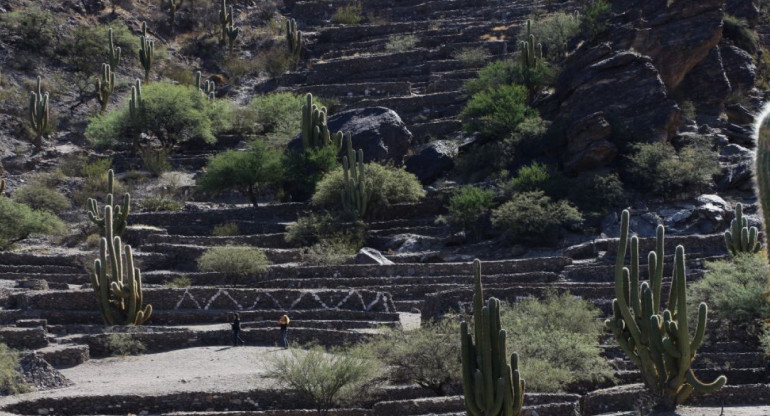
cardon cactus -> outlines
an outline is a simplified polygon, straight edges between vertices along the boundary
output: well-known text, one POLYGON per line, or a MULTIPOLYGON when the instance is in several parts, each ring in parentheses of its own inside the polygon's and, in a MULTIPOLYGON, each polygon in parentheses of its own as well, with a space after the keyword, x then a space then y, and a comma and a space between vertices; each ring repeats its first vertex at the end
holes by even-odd
POLYGON ((149 75, 153 64, 154 56, 154 49, 155 45, 154 40, 149 39, 147 32, 146 22, 142 22, 142 35, 140 38, 139 57, 141 65, 144 70, 144 81, 149 82, 149 75))
POLYGON ((468 322, 462 322, 460 330, 462 350, 461 356, 462 364, 464 398, 468 414, 472 416, 518 416, 522 409, 525 381, 521 379, 518 368, 518 356, 514 352, 510 358, 510 364, 507 363, 506 342, 506 331, 500 328, 500 302, 495 298, 490 298, 484 307, 481 279, 481 263, 477 258, 473 263, 475 286, 473 305, 474 334, 470 334, 468 322))
POLYGON ((101 238, 99 258, 94 263, 94 269, 91 275, 91 282, 98 299, 102 315, 107 325, 141 325, 149 319, 152 313, 152 306, 148 304, 142 307, 143 299, 140 269, 134 267, 132 251, 131 246, 125 246, 125 255, 120 237, 113 236, 113 216, 112 207, 105 206, 105 219, 106 225, 104 231, 105 235, 101 238))
POLYGON ((126 229, 127 225, 127 219, 130 212, 130 193, 124 194, 123 203, 119 204, 115 203, 113 194, 114 180, 114 172, 111 168, 107 174, 107 178, 108 192, 105 199, 104 215, 101 214, 96 199, 90 197, 87 201, 88 216, 89 220, 98 226, 102 233, 107 225, 106 209, 109 208, 113 214, 113 218, 109 221, 112 227, 111 233, 118 236, 122 236, 126 229))
POLYGON ((202 74, 199 70, 196 73, 196 87, 198 90, 209 98, 209 100, 214 100, 216 97, 216 83, 211 80, 202 81, 202 74))
POLYGON ((49 92, 43 93, 41 89, 41 77, 37 76, 37 91, 32 91, 30 95, 29 105, 28 107, 30 123, 36 135, 33 143, 36 149, 39 150, 43 148, 43 136, 47 129, 50 115, 49 98, 49 92))
POLYGON ((352 139, 349 133, 347 139, 347 155, 342 157, 343 175, 343 187, 341 191, 341 199, 344 211, 348 214, 360 218, 364 216, 371 196, 371 190, 366 187, 363 152, 360 148, 356 153, 352 147, 352 139))
POLYGON ((302 46, 302 32, 298 30, 298 27, 295 19, 286 19, 286 34, 288 49, 293 58, 295 62, 299 60, 299 58, 302 46))
POLYGON ((96 81, 96 85, 97 99, 101 106, 100 114, 104 114, 109 103, 109 99, 114 90, 115 82, 115 74, 112 72, 109 64, 102 64, 102 77, 96 81))
POLYGON ((3 195, 3 193, 6 187, 6 182, 4 179, 0 178, 0 197, 4 196, 3 195))
MULTIPOLYGON (((756 192, 761 209, 764 230, 766 234, 770 223, 770 106, 764 114, 758 126, 757 139, 757 146, 755 156, 755 164, 754 169, 756 181, 756 192)), ((767 251, 768 260, 770 260, 770 250, 767 251)))
POLYGON ((226 26, 225 30, 227 37, 229 50, 229 54, 232 55, 235 41, 240 32, 240 28, 234 27, 232 20, 233 13, 231 5, 230 7, 230 23, 226 26))
POLYGON ((225 44, 227 37, 227 27, 232 25, 232 18, 233 20, 232 11, 232 7, 228 8, 226 0, 221 0, 219 16, 219 20, 221 28, 221 37, 220 44, 223 45, 225 44))
POLYGON ((520 42, 521 50, 521 59, 523 68, 535 68, 543 59, 542 43, 536 43, 534 34, 531 33, 531 28, 532 22, 528 19, 526 23, 527 27, 527 31, 526 40, 520 42))
POLYGON ((108 52, 109 64, 112 70, 117 70, 121 57, 121 48, 114 45, 113 32, 112 27, 108 31, 109 37, 108 52))
POLYGON ((676 248, 674 268, 667 306, 661 313, 664 248, 664 228, 660 224, 657 229, 656 249, 648 255, 649 280, 639 284, 640 274, 638 240, 636 236, 630 238, 631 268, 625 266, 625 259, 629 241, 629 211, 622 212, 621 229, 615 269, 615 287, 616 297, 613 301, 613 317, 605 321, 606 326, 612 331, 620 347, 640 370, 644 383, 657 397, 657 410, 673 410, 694 392, 712 392, 722 387, 726 382, 726 376, 720 376, 711 383, 704 383, 697 378, 690 367, 704 336, 707 317, 707 307, 705 303, 699 304, 695 334, 690 340, 687 310, 685 258, 684 249, 681 245, 676 248))
POLYGON ((748 221, 743 215, 743 208, 741 203, 736 204, 735 217, 731 222, 730 228, 724 233, 725 243, 730 255, 735 256, 741 253, 756 253, 760 251, 761 247, 758 236, 758 229, 755 227, 748 227, 748 221))
POLYGON ((132 121, 135 126, 140 126, 143 120, 144 114, 144 100, 142 96, 142 89, 141 80, 137 79, 136 78, 135 85, 131 87, 131 94, 129 100, 129 114, 132 121))
POLYGON ((169 10, 170 20, 170 30, 173 34, 175 30, 176 11, 183 5, 184 0, 161 0, 161 7, 169 10))
POLYGON ((317 148, 321 148, 327 146, 334 146, 337 150, 341 149, 343 136, 342 132, 330 133, 327 123, 327 110, 324 106, 319 109, 313 102, 311 93, 306 94, 306 104, 303 105, 302 112, 301 136, 304 149, 317 148))

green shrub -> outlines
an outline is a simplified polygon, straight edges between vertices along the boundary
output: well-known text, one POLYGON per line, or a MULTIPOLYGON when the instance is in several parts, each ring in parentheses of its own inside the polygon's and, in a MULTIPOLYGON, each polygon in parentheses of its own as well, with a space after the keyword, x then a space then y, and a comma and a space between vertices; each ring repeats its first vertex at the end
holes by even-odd
POLYGON ((505 143, 498 141, 494 141, 473 148, 465 152, 460 154, 455 164, 455 173, 461 178, 468 182, 479 182, 484 180, 494 174, 498 173, 504 169, 511 156, 505 143))
POLYGON ((141 159, 146 170, 151 173, 153 177, 158 177, 172 168, 168 158, 170 152, 166 149, 158 148, 142 148, 139 152, 141 159))
POLYGON ((280 152, 269 148, 262 141, 256 140, 245 151, 230 150, 210 158, 205 173, 197 180, 197 185, 201 191, 215 193, 230 189, 236 189, 250 201, 256 207, 259 193, 275 188, 281 183, 283 176, 280 152))
POLYGON ((199 270, 203 272, 215 272, 224 274, 231 277, 239 277, 261 273, 267 270, 267 266, 269 262, 265 254, 260 250, 256 248, 248 246, 221 246, 219 247, 213 247, 209 249, 201 255, 197 262, 199 270))
POLYGON ((553 201, 541 191, 519 193, 513 196, 511 200, 492 211, 492 223, 494 227, 504 231, 515 243, 548 244, 555 244, 560 236, 561 226, 582 221, 582 216, 576 208, 565 201, 553 201))
POLYGON ((314 403, 318 416, 325 416, 332 407, 344 404, 353 404, 364 399, 363 393, 367 384, 379 376, 381 370, 374 360, 368 360, 339 350, 328 353, 321 347, 315 346, 308 350, 292 349, 286 353, 274 354, 268 363, 267 377, 277 380, 280 385, 304 399, 314 403))
POLYGON ((754 56, 760 48, 757 33, 751 28, 746 20, 731 15, 725 14, 723 20, 723 36, 728 39, 732 40, 736 46, 754 56))
POLYGON ((10 348, 6 344, 0 343, 0 396, 7 394, 15 395, 29 391, 29 389, 25 382, 24 377, 21 372, 19 352, 10 348))
POLYGON ((219 237, 230 236, 234 236, 239 235, 239 228, 237 223, 226 223, 220 224, 215 226, 212 231, 212 235, 219 237))
POLYGON ((616 174, 603 174, 583 175, 571 181, 569 185, 568 199, 584 212, 596 213, 600 215, 604 215, 627 202, 627 197, 622 183, 616 174))
MULTIPOLYGON (((369 203, 368 213, 375 215, 388 209, 392 204, 417 202, 426 194, 417 177, 402 168, 397 168, 390 165, 384 166, 377 163, 367 163, 365 167, 365 180, 366 188, 372 191, 369 203)), ((317 186, 316 191, 313 195, 312 200, 313 205, 335 210, 341 210, 342 206, 340 193, 343 187, 344 176, 342 168, 338 168, 324 176, 317 186)))
MULTIPOLYGON (((63 43, 61 51, 66 54, 64 60, 76 70, 90 77, 100 73, 102 63, 108 62, 108 31, 109 27, 100 25, 78 25, 72 34, 63 43)), ((116 21, 112 27, 113 31, 113 39, 115 46, 121 48, 121 60, 118 68, 112 68, 113 73, 121 69, 130 67, 133 60, 137 59, 137 37, 123 24, 116 21)))
POLYGON ((318 239, 316 243, 309 247, 303 255, 303 259, 308 263, 315 265, 335 265, 342 264, 354 256, 362 246, 361 242, 354 235, 343 233, 336 233, 329 236, 325 236, 318 239))
POLYGON ((461 188, 450 197, 447 208, 449 215, 449 222, 455 225, 461 226, 467 231, 494 205, 494 192, 490 190, 484 189, 469 185, 461 188))
POLYGON ((144 110, 142 120, 137 127, 130 118, 128 101, 122 108, 112 110, 104 117, 99 116, 92 118, 85 132, 87 139, 97 148, 108 148, 119 144, 124 146, 133 145, 139 131, 146 133, 154 140, 158 141, 162 147, 170 150, 177 145, 186 143, 211 144, 216 143, 216 134, 227 130, 232 126, 233 118, 232 103, 225 100, 216 100, 213 104, 202 94, 193 87, 173 84, 165 82, 158 82, 143 86, 144 110))
POLYGON ((33 209, 57 214, 62 213, 70 208, 70 202, 62 193, 55 189, 43 185, 31 184, 19 188, 13 195, 13 201, 26 205, 33 209))
POLYGON ((0 224, 4 224, 0 227, 0 250, 6 250, 13 244, 26 238, 33 234, 62 235, 66 230, 64 223, 55 216, 47 212, 33 210, 28 206, 14 201, 8 198, 0 197, 0 224))
POLYGON ((347 5, 341 6, 335 11, 331 18, 332 23, 343 24, 358 24, 362 19, 362 5, 359 3, 352 3, 347 5))
POLYGON ((551 392, 562 391, 574 383, 601 381, 612 378, 612 370, 607 362, 601 355, 600 340, 605 331, 600 311, 589 302, 578 298, 568 293, 561 294, 549 293, 544 300, 527 299, 504 311, 501 315, 501 325, 508 333, 506 350, 518 352, 520 359, 519 363, 522 378, 526 380, 528 391, 543 392, 551 392))
POLYGON ((541 65, 533 69, 523 69, 518 59, 508 59, 492 62, 479 71, 477 77, 466 82, 464 86, 465 90, 470 94, 476 94, 495 89, 501 86, 517 84, 531 87, 533 89, 539 89, 541 86, 550 85, 553 81, 555 77, 555 71, 547 65, 541 65))
POLYGON ((164 283, 164 286, 168 288, 186 288, 192 286, 192 280, 187 276, 177 276, 164 283))
POLYGON ((343 220, 338 216, 333 216, 329 212, 325 211, 320 213, 312 213, 308 215, 299 217, 297 221, 287 225, 287 232, 285 238, 286 242, 296 247, 308 247, 316 244, 325 239, 329 239, 339 235, 341 229, 345 229, 345 236, 356 246, 360 248, 363 244, 365 233, 364 225, 361 221, 349 222, 343 220))
POLYGON ((49 11, 43 10, 38 6, 22 7, 16 10, 0 14, 0 37, 10 43, 16 51, 23 52, 15 55, 13 60, 8 61, 17 68, 26 68, 31 62, 30 55, 34 56, 53 57, 57 47, 60 35, 62 20, 49 11))
MULTIPOLYGON (((544 58, 551 62, 560 62, 564 60, 568 51, 567 46, 570 40, 580 32, 580 20, 576 19, 574 15, 563 12, 558 12, 547 14, 540 18, 532 18, 531 33, 534 35, 537 42, 543 45, 544 58)), ((525 41, 526 34, 526 26, 524 26, 518 35, 518 42, 525 41)))
POLYGON ((597 0, 588 3, 583 7, 580 13, 580 29, 582 36, 592 41, 602 32, 607 28, 611 11, 611 3, 606 0, 597 0))
POLYGON ((462 381, 460 354, 461 346, 458 338, 459 326, 456 320, 446 318, 438 322, 431 321, 414 330, 406 331, 402 329, 386 329, 379 335, 357 348, 367 355, 381 362, 387 367, 390 381, 394 383, 415 384, 430 390, 437 395, 446 395, 455 393, 455 389, 462 381))
POLYGON ((505 186, 506 194, 511 195, 522 192, 543 191, 547 195, 551 197, 556 198, 563 196, 565 189, 565 179, 558 171, 549 169, 545 164, 534 162, 530 165, 521 167, 518 171, 505 186))
MULTIPOLYGON (((267 135, 269 141, 276 145, 284 145, 301 132, 301 115, 302 107, 305 103, 305 96, 286 92, 282 93, 274 93, 255 97, 248 106, 249 111, 253 111, 255 115, 255 122, 259 124, 261 128, 261 132, 267 135)), ((324 106, 319 101, 316 105, 324 106)), ((315 96, 313 101, 317 101, 315 96)))
POLYGON ((282 163, 285 169, 283 189, 287 196, 296 201, 306 201, 312 196, 318 182, 320 182, 326 173, 330 172, 338 166, 336 149, 330 146, 326 146, 318 149, 307 149, 299 151, 289 151, 284 154, 282 163))
POLYGON ((525 87, 517 85, 501 85, 496 88, 487 90, 473 95, 462 112, 461 116, 465 120, 464 127, 467 132, 480 132, 483 136, 493 139, 501 139, 515 130, 517 126, 527 118, 537 116, 537 110, 528 107, 528 92, 525 87))
POLYGON ((113 333, 108 335, 104 340, 104 346, 110 356, 140 355, 146 350, 146 346, 140 341, 136 339, 129 333, 113 333))
POLYGON ((716 153, 710 150, 710 146, 706 139, 701 139, 677 151, 671 144, 663 142, 649 143, 642 143, 634 145, 636 153, 631 156, 628 168, 633 180, 643 189, 668 196, 672 196, 685 192, 698 192, 712 182, 712 177, 720 171, 716 153))
POLYGON ((183 206, 180 202, 173 199, 166 195, 156 195, 147 197, 141 200, 140 205, 143 211, 150 212, 177 211, 181 210, 183 206))
POLYGON ((459 61, 464 65, 470 67, 474 67, 479 65, 485 62, 490 55, 488 50, 483 47, 473 47, 471 48, 463 48, 453 54, 453 58, 459 61))
POLYGON ((741 327, 758 328, 757 323, 770 316, 770 303, 764 294, 767 290, 769 272, 767 263, 763 254, 741 254, 730 260, 721 260, 706 263, 706 271, 703 279, 691 284, 689 288, 688 300, 696 307, 701 302, 706 302, 709 306, 709 317, 724 321, 731 327, 741 327))
POLYGON ((418 41, 418 37, 413 34, 408 34, 406 35, 391 35, 388 40, 385 46, 386 51, 393 52, 402 52, 414 49, 418 41))

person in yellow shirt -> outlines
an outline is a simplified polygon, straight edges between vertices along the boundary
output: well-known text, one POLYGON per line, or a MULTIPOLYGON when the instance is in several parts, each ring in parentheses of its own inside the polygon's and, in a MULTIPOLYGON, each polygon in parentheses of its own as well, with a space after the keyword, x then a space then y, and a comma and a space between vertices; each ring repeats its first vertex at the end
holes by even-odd
POLYGON ((287 337, 288 327, 290 320, 288 316, 286 315, 282 315, 284 316, 281 316, 278 322, 280 326, 281 332, 281 336, 282 342, 284 349, 288 349, 288 341, 287 337))

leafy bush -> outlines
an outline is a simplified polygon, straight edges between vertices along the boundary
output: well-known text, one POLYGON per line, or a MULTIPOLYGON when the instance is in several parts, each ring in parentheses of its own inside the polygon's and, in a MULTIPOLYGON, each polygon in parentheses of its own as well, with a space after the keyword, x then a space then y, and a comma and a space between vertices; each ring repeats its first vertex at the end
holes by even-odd
POLYGON ((128 101, 122 108, 110 111, 106 116, 92 118, 85 133, 89 141, 98 148, 105 148, 117 145, 133 145, 139 131, 146 133, 162 147, 171 150, 177 145, 186 143, 211 144, 216 143, 216 134, 231 128, 234 115, 231 102, 220 100, 210 103, 207 98, 193 87, 173 84, 165 82, 158 82, 143 86, 144 109, 142 119, 136 126, 130 117, 128 101), (116 138, 121 141, 116 143, 116 138))
POLYGON ((401 52, 410 50, 415 48, 418 41, 417 35, 412 34, 405 35, 391 35, 388 40, 385 46, 386 51, 393 52, 401 52))
MULTIPOLYGON (((545 59, 552 62, 560 62, 564 60, 568 51, 567 46, 570 40, 578 34, 580 29, 580 20, 576 19, 574 15, 563 12, 557 12, 546 15, 539 19, 532 19, 531 32, 535 37, 537 42, 543 44, 543 51, 545 59)), ((524 41, 526 36, 526 26, 524 26, 518 35, 518 41, 524 41)))
POLYGON ((533 89, 539 89, 540 86, 549 85, 553 82, 555 75, 554 70, 547 65, 541 65, 533 69, 523 68, 518 60, 510 59, 505 60, 496 61, 489 64, 479 71, 477 77, 466 82, 464 86, 465 90, 470 94, 476 94, 506 85, 516 84, 529 86, 533 89))
POLYGON ((466 230, 478 221, 494 204, 494 192, 490 190, 479 188, 475 186, 464 186, 451 196, 447 207, 449 214, 449 218, 450 223, 461 226, 466 230))
POLYGON ((47 212, 33 210, 26 205, 16 202, 4 197, 0 197, 0 224, 4 224, 0 227, 0 250, 6 250, 13 244, 26 238, 33 234, 38 234, 61 235, 66 231, 64 223, 55 216, 47 212))
POLYGON ((352 222, 348 222, 336 216, 331 215, 329 212, 325 211, 320 213, 312 213, 308 215, 299 217, 297 221, 287 225, 287 232, 285 238, 286 242, 296 247, 306 247, 314 245, 324 240, 331 239, 339 235, 342 228, 346 231, 342 234, 358 249, 363 245, 365 234, 364 224, 360 221, 352 222))
POLYGON ((583 36, 589 40, 593 40, 602 32, 606 29, 611 11, 611 5, 609 1, 605 0, 596 0, 585 5, 582 9, 580 15, 580 30, 583 36))
POLYGON ((170 288, 184 288, 192 286, 192 280, 187 276, 177 276, 164 283, 164 286, 170 288))
POLYGON ((745 327, 754 328, 758 327, 757 323, 770 316, 770 303, 765 296, 767 289, 769 272, 767 263, 763 254, 741 254, 730 260, 707 262, 705 275, 702 280, 690 284, 688 298, 696 308, 700 302, 706 302, 709 307, 709 317, 726 321, 730 327, 745 327))
POLYGON ((464 127, 467 132, 480 132, 484 136, 491 139, 501 139, 515 130, 517 126, 527 118, 537 116, 537 110, 528 107, 528 92, 525 87, 517 85, 501 85, 496 88, 487 90, 473 95, 462 112, 462 117, 465 121, 464 127))
POLYGON ((446 318, 438 322, 427 322, 419 328, 408 331, 401 329, 386 329, 379 335, 358 348, 364 354, 381 361, 388 369, 390 381, 398 383, 415 384, 430 390, 437 395, 446 395, 455 393, 455 389, 462 381, 460 355, 459 324, 454 320, 446 318))
POLYGON ((237 223, 226 223, 220 224, 215 226, 212 231, 212 235, 219 237, 230 236, 234 236, 239 234, 239 228, 237 223))
POLYGON ((481 64, 486 61, 489 56, 489 52, 486 48, 482 47, 475 47, 471 48, 465 48, 461 49, 453 54, 453 58, 461 62, 466 66, 473 67, 481 64))
POLYGON ((563 195, 565 190, 565 179, 558 171, 549 169, 545 164, 534 162, 530 165, 521 167, 513 178, 505 185, 507 195, 511 195, 522 192, 543 191, 547 195, 551 197, 557 198, 563 195))
MULTIPOLYGON (((365 184, 367 189, 371 190, 371 197, 369 201, 367 212, 374 215, 388 209, 392 204, 418 202, 426 193, 416 176, 401 168, 397 168, 390 165, 384 166, 377 163, 367 163, 365 167, 365 184)), ((341 167, 324 176, 318 184, 312 199, 312 204, 329 209, 342 209, 340 192, 343 188, 344 179, 341 167)))
POLYGON ((150 212, 177 211, 182 210, 183 204, 166 195, 155 195, 153 196, 147 197, 141 200, 140 205, 143 211, 150 212))
POLYGON ((485 180, 490 176, 498 173, 503 170, 512 155, 507 151, 509 150, 505 144, 499 141, 484 144, 473 148, 459 155, 455 165, 455 172, 459 177, 464 179, 468 182, 477 182, 485 180))
POLYGON ((347 233, 336 233, 329 236, 320 237, 317 242, 308 248, 306 253, 303 254, 303 259, 313 265, 335 265, 342 264, 356 254, 362 245, 360 241, 355 235, 347 233))
POLYGON ((358 24, 362 19, 362 5, 359 3, 353 3, 348 5, 340 6, 331 17, 331 23, 344 24, 358 24))
POLYGON ((18 68, 27 68, 31 62, 30 55, 49 57, 53 56, 58 43, 61 20, 49 11, 43 10, 38 6, 22 7, 17 10, 4 13, 0 15, 0 37, 10 43, 14 49, 24 53, 18 53, 8 62, 18 68))
POLYGON ((607 380, 612 377, 612 369, 601 355, 600 340, 604 332, 600 311, 589 302, 575 297, 568 293, 561 294, 549 293, 544 300, 527 299, 504 311, 501 315, 501 325, 508 332, 507 343, 507 350, 517 352, 520 357, 520 370, 527 383, 527 391, 546 392, 562 391, 573 383, 607 380))
POLYGON ((373 360, 368 360, 339 350, 328 353, 321 347, 315 346, 308 350, 292 349, 286 354, 275 354, 268 364, 267 377, 275 379, 283 386, 301 397, 314 403, 319 416, 325 416, 332 407, 361 400, 364 387, 379 375, 380 369, 373 360))
POLYGON ((750 26, 746 20, 731 15, 725 14, 723 20, 723 26, 724 37, 733 41, 736 46, 752 55, 756 54, 760 47, 758 38, 756 33, 750 26))
POLYGON ((704 139, 683 147, 679 152, 670 144, 663 142, 634 144, 636 153, 629 157, 630 163, 628 169, 634 181, 642 188, 653 192, 671 196, 684 192, 697 192, 711 183, 713 177, 720 169, 716 153, 712 152, 707 141, 704 139))
POLYGON ((210 158, 204 174, 198 179, 197 184, 202 191, 215 193, 228 189, 236 189, 243 195, 255 206, 260 192, 277 187, 283 178, 280 152, 269 148, 262 141, 256 140, 244 151, 230 150, 210 158))
POLYGON ((33 209, 57 214, 62 213, 70 208, 70 202, 62 193, 55 189, 43 185, 35 184, 30 184, 19 188, 13 195, 13 201, 26 205, 33 209))
POLYGON ((20 359, 18 352, 8 347, 6 344, 0 343, 0 396, 7 394, 15 395, 29 391, 22 374, 19 361, 20 359))
POLYGON ((261 273, 267 270, 267 266, 269 262, 265 254, 260 250, 256 248, 248 246, 221 246, 219 247, 213 247, 209 249, 201 255, 197 262, 199 270, 203 272, 213 272, 222 273, 230 277, 238 277, 261 273))
POLYGON ((296 201, 306 201, 312 196, 317 184, 318 184, 327 172, 331 172, 338 165, 336 157, 337 153, 336 149, 329 146, 318 149, 308 149, 300 151, 289 151, 284 155, 283 162, 285 173, 283 188, 287 196, 296 201))
POLYGON ((506 232, 512 240, 518 243, 547 244, 555 244, 560 236, 561 226, 582 221, 582 216, 578 210, 566 201, 553 201, 541 191, 519 193, 513 196, 511 200, 492 211, 492 222, 493 226, 506 232))
POLYGON ((622 183, 619 179, 617 175, 613 174, 603 174, 583 175, 572 181, 569 185, 568 199, 577 205, 582 211, 596 213, 602 216, 627 202, 627 197, 622 183))
POLYGON ((140 149, 140 157, 146 170, 150 172, 153 176, 158 177, 172 168, 168 158, 170 152, 166 149, 156 148, 149 147, 151 148, 146 148, 140 149))
MULTIPOLYGON (((65 61, 73 66, 75 70, 89 77, 100 73, 102 63, 108 61, 108 27, 100 25, 78 25, 70 37, 64 41, 61 49, 66 55, 65 61)), ((137 37, 123 24, 117 22, 112 28, 114 45, 121 48, 121 61, 119 65, 128 66, 127 62, 137 59, 137 37)), ((114 72, 118 68, 112 68, 114 72)))
MULTIPOLYGON (((261 128, 261 132, 266 134, 269 141, 277 145, 284 145, 289 142, 292 138, 299 134, 301 129, 301 111, 302 107, 305 103, 305 96, 286 92, 281 93, 274 93, 255 97, 248 106, 249 110, 255 112, 255 122, 259 124, 261 128)), ((314 97, 314 101, 319 107, 324 105, 314 97)))
POLYGON ((104 346, 110 356, 140 355, 146 350, 146 346, 141 341, 137 340, 129 333, 113 333, 108 335, 104 340, 104 346))

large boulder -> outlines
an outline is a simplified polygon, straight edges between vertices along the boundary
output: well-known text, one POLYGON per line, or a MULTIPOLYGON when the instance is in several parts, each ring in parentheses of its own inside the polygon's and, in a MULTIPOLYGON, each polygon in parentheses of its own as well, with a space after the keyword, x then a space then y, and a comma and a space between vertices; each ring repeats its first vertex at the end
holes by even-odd
MULTIPOLYGON (((397 166, 401 166, 412 142, 412 135, 396 112, 384 107, 371 107, 350 110, 339 113, 329 117, 328 122, 329 130, 333 132, 341 131, 352 135, 353 149, 363 149, 365 162, 384 162, 391 161, 397 166)), ((290 149, 301 149, 301 138, 298 134, 289 144, 290 149)), ((344 146, 340 152, 341 156, 345 150, 344 146)))
MULTIPOLYGON (((556 91, 543 106, 545 114, 563 121, 567 134, 572 134, 571 145, 579 151, 590 150, 585 155, 574 162, 572 167, 579 168, 582 164, 587 168, 611 162, 614 152, 609 134, 631 142, 650 142, 668 140, 675 133, 679 118, 679 109, 676 104, 667 94, 667 90, 650 58, 634 52, 616 50, 607 42, 572 55, 557 83, 556 91)), ((565 150, 564 159, 568 160, 574 156, 565 150)))
POLYGON ((424 184, 430 184, 454 167, 454 160, 458 154, 458 145, 454 142, 447 140, 438 140, 419 147, 416 154, 408 159, 406 163, 406 170, 414 175, 424 184))
POLYGON ((610 123, 606 119, 603 112, 597 112, 575 122, 567 133, 567 155, 568 159, 564 166, 566 170, 572 172, 589 170, 598 168, 612 161, 617 154, 617 146, 609 141, 612 131, 610 123))
POLYGON ((735 46, 730 45, 720 46, 720 51, 723 59, 723 63, 726 75, 730 82, 733 91, 748 91, 753 88, 756 80, 756 68, 752 56, 747 52, 735 46))
POLYGON ((699 113, 714 115, 719 115, 723 111, 725 102, 732 92, 731 84, 724 71, 723 60, 719 47, 712 48, 707 57, 695 66, 691 72, 687 74, 682 83, 678 86, 677 91, 680 95, 691 101, 696 107, 699 113))
POLYGON ((354 260, 355 264, 365 264, 386 265, 390 265, 394 264, 394 262, 386 258, 382 253, 375 249, 366 247, 360 249, 356 256, 354 260))

